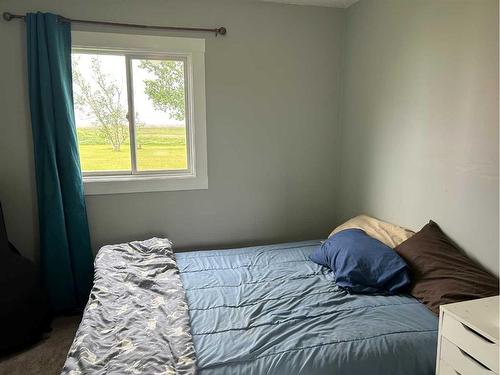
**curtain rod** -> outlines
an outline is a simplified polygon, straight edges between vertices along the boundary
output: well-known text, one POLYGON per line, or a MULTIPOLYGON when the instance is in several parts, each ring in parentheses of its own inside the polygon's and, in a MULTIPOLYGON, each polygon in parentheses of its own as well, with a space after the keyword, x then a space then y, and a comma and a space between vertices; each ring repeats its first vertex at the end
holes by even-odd
MULTIPOLYGON (((99 25, 129 27, 147 29, 158 29, 165 30, 186 31, 209 32, 215 33, 215 36, 220 35, 224 35, 227 33, 227 29, 225 27, 211 28, 178 27, 170 26, 162 26, 144 25, 138 24, 120 23, 104 21, 83 20, 77 19, 70 19, 62 16, 58 16, 59 21, 64 22, 68 22, 99 25)), ((27 15, 23 15, 13 14, 8 12, 4 12, 3 15, 4 20, 9 21, 16 19, 25 19, 27 15)))

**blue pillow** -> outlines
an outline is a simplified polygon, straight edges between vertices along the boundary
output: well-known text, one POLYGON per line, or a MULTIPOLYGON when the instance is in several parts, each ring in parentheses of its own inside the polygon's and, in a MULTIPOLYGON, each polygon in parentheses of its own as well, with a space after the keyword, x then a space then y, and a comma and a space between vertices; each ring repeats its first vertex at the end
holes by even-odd
POLYGON ((327 267, 333 271, 337 285, 351 293, 368 294, 397 294, 406 290, 410 284, 409 269, 403 259, 392 249, 381 242, 369 236, 362 229, 347 229, 337 233, 324 242, 321 247, 310 255, 310 259, 314 262, 327 267))

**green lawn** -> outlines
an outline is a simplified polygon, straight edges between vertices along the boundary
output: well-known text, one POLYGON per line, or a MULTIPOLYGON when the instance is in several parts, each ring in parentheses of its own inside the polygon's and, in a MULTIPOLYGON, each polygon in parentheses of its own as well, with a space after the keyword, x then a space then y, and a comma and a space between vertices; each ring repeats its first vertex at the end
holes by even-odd
MULTIPOLYGON (((187 169, 186 135, 184 127, 145 127, 137 129, 137 139, 138 143, 137 156, 137 162, 138 170, 181 169, 187 169)), ((120 151, 113 151, 112 147, 99 133, 96 128, 77 128, 82 169, 85 172, 89 171, 130 170, 131 166, 130 155, 130 146, 128 141, 121 145, 120 151)))

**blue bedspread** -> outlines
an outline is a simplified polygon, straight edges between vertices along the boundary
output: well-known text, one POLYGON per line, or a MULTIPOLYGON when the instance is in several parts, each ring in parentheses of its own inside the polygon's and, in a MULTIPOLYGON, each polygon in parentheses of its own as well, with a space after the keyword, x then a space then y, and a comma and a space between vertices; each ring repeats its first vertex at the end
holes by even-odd
POLYGON ((307 259, 309 255, 319 244, 319 240, 248 248, 181 253, 175 254, 185 289, 188 303, 193 339, 197 354, 199 375, 226 374, 318 374, 379 375, 402 374, 407 375, 434 374, 437 337, 437 318, 415 299, 405 296, 372 296, 350 295, 338 289, 333 282, 331 272, 307 259))

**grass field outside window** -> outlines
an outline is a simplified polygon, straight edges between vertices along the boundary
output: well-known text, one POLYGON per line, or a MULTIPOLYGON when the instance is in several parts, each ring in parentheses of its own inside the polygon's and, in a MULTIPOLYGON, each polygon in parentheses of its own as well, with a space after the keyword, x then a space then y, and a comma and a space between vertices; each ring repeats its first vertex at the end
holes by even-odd
MULTIPOLYGON (((137 170, 161 170, 165 169, 180 170, 187 168, 186 128, 182 127, 167 126, 163 127, 149 127, 145 126, 136 129, 137 155, 137 170)), ((83 172, 100 171, 127 171, 131 170, 130 142, 125 140, 119 151, 113 151, 113 147, 100 135, 98 129, 93 127, 81 128, 77 128, 81 166, 83 172)))

